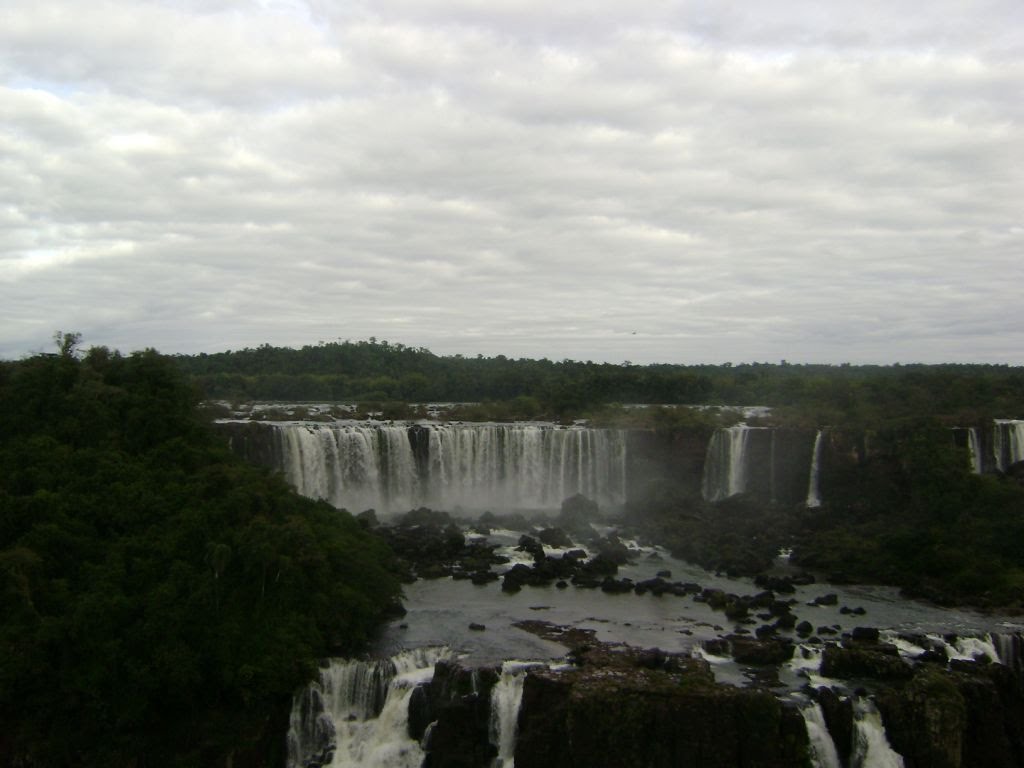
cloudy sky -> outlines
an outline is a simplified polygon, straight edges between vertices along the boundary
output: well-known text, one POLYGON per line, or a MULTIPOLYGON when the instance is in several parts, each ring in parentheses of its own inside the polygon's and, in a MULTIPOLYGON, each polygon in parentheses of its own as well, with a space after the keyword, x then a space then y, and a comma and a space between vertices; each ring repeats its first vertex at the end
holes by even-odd
POLYGON ((51 349, 54 329, 80 331, 86 344, 192 352, 375 337, 437 352, 643 362, 946 362, 1024 362, 1024 4, 1019 0, 732 0, 5 0, 0 7, 0 357, 51 349))

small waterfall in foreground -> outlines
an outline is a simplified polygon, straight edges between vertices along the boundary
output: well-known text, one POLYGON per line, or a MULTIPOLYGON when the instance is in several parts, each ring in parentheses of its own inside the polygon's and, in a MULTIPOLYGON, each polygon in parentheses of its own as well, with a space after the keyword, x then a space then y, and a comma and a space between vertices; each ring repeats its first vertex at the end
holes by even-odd
POLYGON ((708 501, 719 501, 744 492, 747 484, 747 474, 746 457, 748 440, 751 429, 743 424, 730 427, 716 429, 712 436, 707 449, 702 482, 702 497, 708 501))
POLYGON ((876 706, 869 699, 858 697, 855 701, 855 716, 853 754, 851 758, 851 768, 904 768, 904 758, 893 750, 887 739, 881 716, 876 706))
POLYGON ((490 739, 499 752, 492 762, 492 768, 513 768, 517 729, 517 721, 523 693, 523 688, 527 671, 539 665, 536 662, 505 661, 502 666, 501 675, 491 692, 491 704, 490 739))
POLYGON ((429 648, 402 652, 389 659, 373 661, 331 659, 327 668, 321 670, 319 681, 310 685, 294 700, 287 737, 287 768, 303 768, 307 766, 333 766, 337 768, 358 768, 364 766, 379 768, 419 768, 424 756, 419 744, 409 738, 407 731, 409 699, 416 684, 431 679, 435 662, 449 655, 448 649, 429 648))
POLYGON ((837 749, 827 726, 822 708, 816 701, 800 709, 803 716, 809 740, 811 761, 813 768, 842 768, 842 763, 839 757, 837 749))
POLYGON ((816 508, 821 506, 821 502, 819 485, 819 475, 821 456, 823 445, 823 430, 818 430, 816 434, 812 454, 812 462, 811 462, 806 503, 806 507, 811 508, 816 508))
POLYGON ((609 509, 623 504, 626 490, 626 431, 536 424, 358 424, 280 423, 273 426, 279 460, 287 480, 302 494, 354 512, 371 508, 386 512, 403 511, 425 505, 443 509, 496 510, 523 509, 557 509, 563 500, 579 492, 609 509))

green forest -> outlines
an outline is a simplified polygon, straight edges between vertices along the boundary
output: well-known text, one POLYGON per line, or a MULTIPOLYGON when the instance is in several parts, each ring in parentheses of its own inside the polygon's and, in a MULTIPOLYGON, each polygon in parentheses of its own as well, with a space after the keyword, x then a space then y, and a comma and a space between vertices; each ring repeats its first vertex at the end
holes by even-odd
POLYGON ((172 360, 149 350, 124 356, 101 347, 77 355, 74 335, 66 334, 59 353, 0 364, 0 686, 0 764, 54 766, 194 766, 243 764, 246 751, 265 757, 281 750, 292 693, 315 674, 317 661, 327 654, 357 652, 400 595, 390 552, 345 513, 298 496, 278 477, 240 462, 196 412, 196 392, 172 360))
POLYGON ((440 401, 490 403, 493 414, 510 418, 562 418, 592 415, 626 404, 712 404, 773 406, 778 417, 795 423, 844 424, 875 422, 880 419, 940 415, 965 423, 993 417, 1010 418, 1024 416, 1024 368, 999 365, 795 365, 784 362, 711 365, 643 365, 489 357, 437 356, 426 350, 374 339, 309 345, 296 349, 266 345, 234 351, 173 358, 207 398, 234 401, 262 400, 371 402, 385 404, 440 401))

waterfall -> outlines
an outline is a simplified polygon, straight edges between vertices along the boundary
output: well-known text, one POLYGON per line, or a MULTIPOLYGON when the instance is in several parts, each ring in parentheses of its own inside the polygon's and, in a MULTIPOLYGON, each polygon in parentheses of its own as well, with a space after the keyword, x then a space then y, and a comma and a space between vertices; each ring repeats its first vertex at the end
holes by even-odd
POLYGON ((1019 633, 999 633, 992 636, 994 643, 997 647, 999 661, 1020 676, 1024 670, 1024 653, 1021 652, 1024 645, 1024 637, 1019 633))
POLYGON ((996 420, 994 424, 992 437, 993 457, 995 468, 1000 472, 1005 471, 1006 465, 1006 459, 1004 451, 1004 436, 1003 421, 996 420))
POLYGON ((990 662, 999 663, 1004 663, 991 634, 986 634, 979 637, 972 637, 968 636, 947 638, 937 634, 930 634, 926 637, 933 643, 934 647, 941 649, 949 660, 962 660, 971 661, 983 658, 990 662))
POLYGON ((787 665, 790 671, 798 676, 807 678, 811 685, 816 687, 820 678, 820 671, 823 655, 823 647, 806 644, 798 644, 795 649, 794 655, 787 665))
POLYGON ((446 425, 430 426, 430 471, 426 495, 428 503, 447 507, 490 508, 552 508, 571 495, 581 493, 604 504, 619 505, 625 498, 625 435, 622 431, 530 424, 502 425, 446 425))
POLYGON ((1003 473, 1013 464, 1020 461, 1024 461, 1024 420, 997 420, 995 422, 993 437, 993 452, 997 469, 1003 473))
POLYGON ((887 739, 880 714, 874 704, 868 699, 858 697, 855 701, 855 730, 851 768, 904 768, 904 758, 893 750, 887 739))
POLYGON ((712 435, 706 454, 702 484, 702 495, 706 501, 719 501, 745 491, 747 482, 746 449, 751 429, 744 424, 718 429, 712 435))
POLYGON ((284 473, 288 481, 303 495, 327 501, 335 506, 360 510, 369 508, 388 509, 407 509, 414 506, 418 485, 415 459, 406 427, 387 425, 331 425, 286 424, 277 426, 276 431, 280 445, 284 473))
POLYGON ((968 445, 970 460, 972 471, 976 474, 981 474, 983 470, 982 465, 982 453, 979 433, 977 427, 972 427, 967 429, 968 437, 968 445))
POLYGON ((328 764, 333 756, 335 745, 335 729, 333 720, 327 712, 321 689, 312 684, 295 697, 290 715, 287 737, 287 768, 296 768, 300 766, 328 764))
POLYGON ((814 443, 810 470, 806 506, 809 508, 816 508, 821 506, 821 502, 819 484, 819 477, 821 454, 823 447, 823 431, 818 429, 814 443))
POLYGON ((355 511, 371 508, 386 512, 401 511, 424 505, 447 509, 556 509, 564 499, 579 492, 608 508, 624 503, 626 486, 626 432, 618 430, 534 424, 442 424, 436 425, 322 424, 287 423, 274 425, 284 475, 300 493, 355 511), (409 430, 416 430, 415 446, 409 430))
POLYGON ((813 768, 843 768, 840 760, 836 746, 828 730, 823 711, 820 705, 816 701, 800 709, 803 716, 809 740, 811 761, 813 768))
POLYGON ((490 741, 497 748, 498 754, 492 762, 492 768, 513 768, 518 714, 522 698, 526 672, 531 668, 538 666, 536 662, 505 661, 502 666, 501 676, 491 691, 490 741))
POLYGON ((330 765, 336 768, 354 768, 371 765, 381 768, 419 768, 424 756, 422 748, 407 735, 408 703, 416 684, 431 679, 435 662, 448 655, 447 649, 419 649, 400 653, 389 659, 374 661, 332 659, 327 667, 321 670, 320 679, 298 695, 293 703, 287 740, 287 768, 330 765))

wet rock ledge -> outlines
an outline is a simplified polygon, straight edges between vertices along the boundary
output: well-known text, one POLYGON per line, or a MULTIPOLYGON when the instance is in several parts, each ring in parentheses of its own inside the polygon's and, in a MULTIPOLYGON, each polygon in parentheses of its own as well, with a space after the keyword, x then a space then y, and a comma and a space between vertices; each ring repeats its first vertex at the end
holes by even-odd
POLYGON ((585 638, 561 636, 557 629, 538 621, 519 626, 558 642, 584 641, 571 651, 572 667, 532 670, 525 680, 516 751, 516 768, 619 768, 697 765, 707 768, 787 768, 808 764, 808 739, 801 714, 765 690, 717 685, 706 661, 659 651, 589 644, 585 638))

